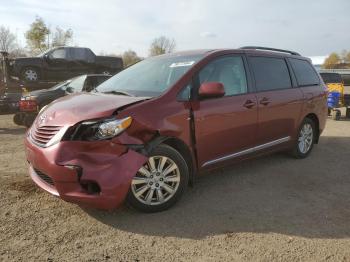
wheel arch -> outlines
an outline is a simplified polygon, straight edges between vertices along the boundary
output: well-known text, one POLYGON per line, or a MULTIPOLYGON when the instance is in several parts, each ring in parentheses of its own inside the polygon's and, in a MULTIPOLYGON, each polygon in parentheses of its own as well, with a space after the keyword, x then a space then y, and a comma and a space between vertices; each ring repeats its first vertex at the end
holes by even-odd
POLYGON ((163 136, 158 135, 153 139, 146 144, 141 147, 143 148, 135 148, 136 150, 145 155, 146 155, 150 152, 156 147, 161 144, 165 144, 173 148, 179 152, 182 156, 186 162, 187 165, 189 169, 189 183, 192 187, 194 180, 194 176, 196 169, 196 164, 195 166, 196 161, 192 155, 190 148, 186 144, 185 142, 180 139, 175 137, 163 136))
POLYGON ((194 179, 194 164, 195 162, 192 156, 192 154, 188 146, 181 140, 177 138, 173 137, 167 137, 162 143, 167 145, 173 148, 179 152, 183 157, 186 162, 189 169, 189 181, 190 185, 193 185, 194 179))

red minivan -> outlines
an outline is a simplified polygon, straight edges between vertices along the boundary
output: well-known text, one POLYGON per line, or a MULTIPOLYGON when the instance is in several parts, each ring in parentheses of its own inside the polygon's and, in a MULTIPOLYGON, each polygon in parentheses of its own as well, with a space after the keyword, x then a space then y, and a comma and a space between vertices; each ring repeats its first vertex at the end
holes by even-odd
POLYGON ((72 95, 57 100, 42 109, 26 136, 25 143, 30 175, 33 181, 43 189, 67 201, 90 207, 105 209, 114 209, 126 200, 132 207, 145 212, 155 212, 167 209, 177 201, 196 175, 262 154, 278 151, 290 151, 297 159, 308 156, 324 128, 327 114, 326 87, 308 59, 294 52, 277 49, 257 47, 246 47, 232 50, 205 50, 168 54, 146 59, 124 70, 99 86, 96 92, 72 95))

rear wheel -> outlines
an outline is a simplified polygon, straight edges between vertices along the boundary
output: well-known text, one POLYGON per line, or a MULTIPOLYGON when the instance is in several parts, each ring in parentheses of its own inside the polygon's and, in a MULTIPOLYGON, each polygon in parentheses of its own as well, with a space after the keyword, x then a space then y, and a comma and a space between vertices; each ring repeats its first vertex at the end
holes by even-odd
POLYGON ((294 147, 293 153, 294 157, 299 158, 304 158, 308 156, 312 150, 314 144, 316 132, 315 128, 315 124, 314 121, 309 118, 305 118, 300 127, 299 130, 298 134, 298 138, 294 147))
POLYGON ((340 110, 334 109, 333 111, 332 109, 331 115, 332 119, 337 121, 340 120, 341 114, 340 110))
POLYGON ((178 151, 169 146, 161 144, 151 153, 147 162, 139 170, 133 179, 131 185, 127 198, 129 204, 136 209, 145 212, 157 212, 165 210, 174 205, 180 198, 184 191, 184 190, 188 183, 189 175, 188 168, 186 162, 178 151))
POLYGON ((346 108, 346 118, 350 118, 350 108, 346 108))

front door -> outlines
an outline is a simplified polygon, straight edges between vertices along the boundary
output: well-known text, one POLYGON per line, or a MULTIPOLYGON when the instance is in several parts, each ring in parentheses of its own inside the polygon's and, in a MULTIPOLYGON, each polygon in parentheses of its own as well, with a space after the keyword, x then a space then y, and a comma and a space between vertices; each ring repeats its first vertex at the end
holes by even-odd
POLYGON ((68 70, 69 59, 67 50, 64 48, 59 48, 54 50, 49 54, 45 60, 46 62, 46 80, 50 80, 54 81, 59 80, 65 80, 70 78, 69 69, 68 70))
POLYGON ((219 163, 225 162, 241 155, 240 153, 245 151, 250 148, 254 147, 257 128, 257 103, 255 95, 249 92, 244 60, 242 56, 238 55, 232 55, 214 59, 200 71, 197 78, 197 85, 207 82, 221 82, 224 86, 225 92, 225 96, 220 98, 200 99, 193 103, 193 107, 195 126, 196 143, 198 160, 199 167, 209 167, 219 163))

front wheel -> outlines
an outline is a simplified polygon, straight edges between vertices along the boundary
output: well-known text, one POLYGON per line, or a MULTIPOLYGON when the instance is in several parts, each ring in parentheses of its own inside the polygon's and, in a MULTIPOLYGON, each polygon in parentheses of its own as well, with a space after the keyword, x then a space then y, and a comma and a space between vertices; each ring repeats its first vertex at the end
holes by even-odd
POLYGON ((24 123, 24 117, 23 113, 16 113, 13 117, 13 122, 17 125, 22 126, 24 123))
POLYGON ((27 114, 26 116, 25 114, 24 120, 23 122, 25 127, 30 128, 34 122, 36 117, 36 114, 27 114))
POLYGON ((299 129, 298 138, 294 147, 293 154, 296 158, 303 158, 307 157, 310 153, 313 147, 315 139, 315 133, 316 135, 315 128, 315 122, 308 118, 305 118, 301 125, 299 129))
POLYGON ((167 145, 161 144, 151 153, 147 162, 139 170, 132 180, 130 189, 127 198, 128 203, 137 210, 144 212, 157 212, 165 210, 171 207, 179 200, 185 189, 188 183, 189 175, 188 167, 185 160, 180 153, 173 148, 167 145))
POLYGON ((27 67, 29 68, 25 68, 22 72, 22 79, 29 82, 34 82, 39 80, 39 73, 37 69, 32 67, 27 67))

